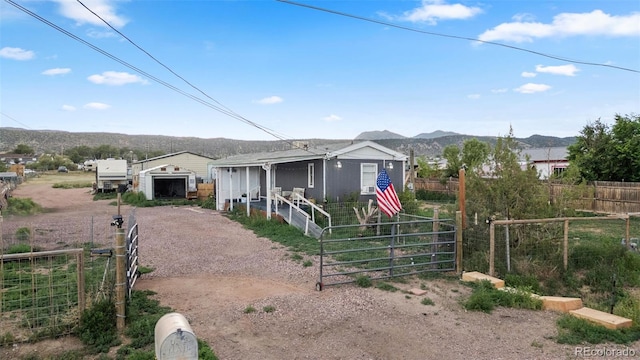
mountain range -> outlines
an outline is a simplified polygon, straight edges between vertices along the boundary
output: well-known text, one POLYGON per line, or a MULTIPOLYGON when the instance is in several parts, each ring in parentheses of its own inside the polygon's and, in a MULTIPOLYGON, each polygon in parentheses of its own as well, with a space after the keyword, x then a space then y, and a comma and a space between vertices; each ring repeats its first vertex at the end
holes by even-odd
MULTIPOLYGON (((108 145, 118 148, 127 148, 135 150, 158 151, 168 153, 187 151, 215 158, 220 158, 237 154, 283 150, 289 149, 293 140, 255 141, 219 138, 178 137, 158 135, 132 135, 116 133, 106 133, 70 132, 54 130, 32 130, 8 127, 0 127, 0 153, 8 153, 21 144, 30 146, 37 154, 46 153, 64 153, 64 148, 68 149, 79 146, 97 147, 101 145, 108 145)), ((416 156, 436 157, 442 154, 442 150, 448 145, 453 144, 460 146, 465 140, 473 138, 495 145, 497 137, 467 135, 438 130, 431 133, 423 133, 410 138, 385 130, 364 132, 353 139, 298 139, 308 143, 310 148, 319 146, 323 144, 342 143, 354 141, 370 140, 407 155, 412 148, 416 156)), ((524 149, 535 148, 565 147, 575 142, 575 137, 560 138, 550 136, 534 135, 527 138, 516 138, 524 149)))

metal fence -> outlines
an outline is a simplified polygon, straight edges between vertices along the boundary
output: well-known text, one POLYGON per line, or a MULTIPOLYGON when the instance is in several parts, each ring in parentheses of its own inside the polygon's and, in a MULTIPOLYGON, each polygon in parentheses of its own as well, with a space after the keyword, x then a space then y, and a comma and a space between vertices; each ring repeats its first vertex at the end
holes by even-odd
MULTIPOLYGON (((114 296, 115 272, 115 257, 112 249, 114 242, 114 229, 110 215, 40 220, 36 217, 26 218, 13 216, 0 219, 0 346, 15 343, 68 334, 78 323, 82 310, 91 303, 114 296)), ((136 250, 131 262, 132 275, 137 275, 137 226, 134 218, 129 232, 131 241, 130 248, 136 250)))
POLYGON ((316 286, 317 291, 326 286, 354 282, 358 276, 366 276, 374 280, 438 271, 452 271, 456 269, 456 226, 454 220, 442 220, 405 215, 402 220, 361 225, 338 225, 325 228, 320 239, 320 276, 316 286))
POLYGON ((8 345, 16 342, 33 341, 42 338, 70 334, 78 322, 80 314, 85 307, 85 270, 83 249, 72 249, 0 255, 0 325, 0 345, 8 345))
POLYGON ((135 216, 135 210, 129 215, 128 228, 126 239, 126 253, 127 251, 126 261, 127 297, 130 298, 133 287, 140 274, 138 267, 139 266, 138 235, 138 225, 135 216))

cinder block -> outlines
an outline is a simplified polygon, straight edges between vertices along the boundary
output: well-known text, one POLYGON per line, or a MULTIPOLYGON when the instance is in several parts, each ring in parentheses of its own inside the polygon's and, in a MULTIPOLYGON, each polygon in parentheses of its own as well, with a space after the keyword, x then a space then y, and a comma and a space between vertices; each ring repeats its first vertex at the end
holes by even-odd
POLYGON ((585 307, 575 310, 571 310, 569 313, 579 318, 585 319, 590 321, 604 326, 610 329, 615 329, 628 328, 632 326, 632 320, 628 319, 622 317, 597 310, 585 307))
POLYGON ((572 310, 579 309, 583 307, 582 300, 579 298, 566 297, 546 296, 540 296, 539 298, 543 303, 543 309, 557 311, 566 313, 572 310))
POLYGON ((462 281, 471 282, 475 282, 484 280, 488 280, 493 284, 495 288, 503 288, 505 285, 504 280, 499 279, 479 272, 466 272, 462 274, 462 281))
POLYGON ((416 288, 413 288, 409 290, 409 292, 416 296, 421 296, 426 294, 427 292, 428 291, 416 288))

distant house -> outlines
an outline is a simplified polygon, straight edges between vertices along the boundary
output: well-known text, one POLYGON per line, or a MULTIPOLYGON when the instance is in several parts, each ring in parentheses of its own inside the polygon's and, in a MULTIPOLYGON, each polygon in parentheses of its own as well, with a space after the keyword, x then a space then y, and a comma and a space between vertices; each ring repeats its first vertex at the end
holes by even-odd
POLYGON ((186 151, 182 151, 133 162, 131 166, 134 189, 139 179, 139 173, 142 171, 160 166, 173 165, 179 168, 191 170, 201 182, 211 182, 212 179, 208 164, 213 158, 186 151))
POLYGON ((376 180, 380 170, 386 169, 397 191, 402 191, 405 180, 405 169, 407 156, 371 141, 364 141, 311 147, 306 142, 295 142, 290 150, 240 155, 212 161, 208 164, 215 172, 217 208, 224 209, 226 204, 233 206, 233 202, 243 202, 245 196, 251 201, 266 200, 271 205, 274 191, 284 194, 289 194, 297 189, 305 198, 318 203, 325 201, 340 201, 346 197, 357 197, 360 201, 375 198, 376 180))
POLYGON ((37 161, 37 157, 32 154, 18 154, 6 153, 4 154, 0 154, 0 161, 7 165, 20 164, 28 164, 37 161))
POLYGON ((539 148, 522 150, 521 155, 521 159, 522 163, 535 167, 540 179, 547 179, 554 174, 559 174, 564 171, 565 171, 569 164, 568 157, 568 149, 565 147, 551 147, 549 148, 539 148))

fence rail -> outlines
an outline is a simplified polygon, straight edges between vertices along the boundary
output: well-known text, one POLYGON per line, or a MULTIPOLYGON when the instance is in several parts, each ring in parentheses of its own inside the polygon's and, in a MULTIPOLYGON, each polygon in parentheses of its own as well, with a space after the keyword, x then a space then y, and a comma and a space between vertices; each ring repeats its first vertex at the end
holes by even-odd
MULTIPOLYGON (((573 206, 578 209, 604 213, 619 213, 640 212, 640 183, 636 182, 620 182, 596 181, 588 183, 586 186, 580 185, 570 185, 551 182, 545 182, 549 187, 549 194, 552 201, 560 198, 565 191, 569 191, 578 195, 578 199, 574 201, 573 206)), ((425 190, 434 192, 445 193, 452 195, 457 193, 459 188, 458 179, 454 178, 450 178, 444 182, 439 179, 430 179, 416 178, 414 186, 416 190, 425 190)))

